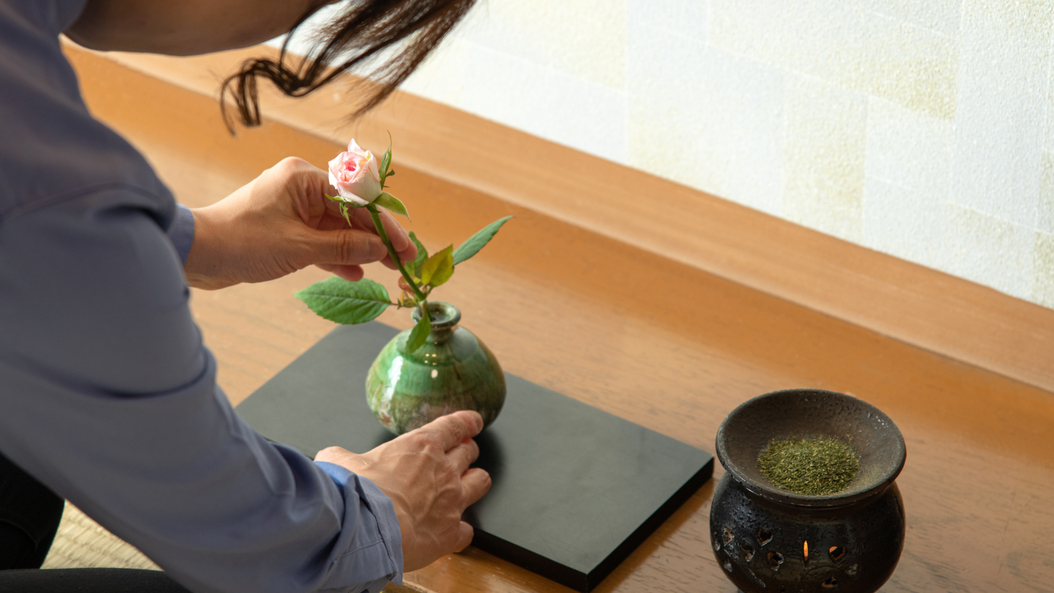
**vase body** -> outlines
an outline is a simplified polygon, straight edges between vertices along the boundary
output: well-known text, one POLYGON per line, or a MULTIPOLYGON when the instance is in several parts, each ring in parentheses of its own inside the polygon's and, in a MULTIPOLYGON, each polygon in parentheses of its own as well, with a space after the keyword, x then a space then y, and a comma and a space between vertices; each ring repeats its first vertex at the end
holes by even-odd
MULTIPOLYGON (((461 313, 449 303, 432 302, 428 304, 433 327, 424 345, 410 354, 405 347, 411 330, 402 331, 382 349, 367 374, 366 393, 369 406, 380 423, 392 433, 399 435, 419 427, 443 415, 462 410, 474 410, 480 413, 486 427, 496 419, 503 405, 506 391, 504 374, 497 360, 484 343, 466 329, 458 326, 461 313)), ((415 308, 415 322, 421 313, 415 308)))
POLYGON ((743 592, 802 593, 809 592, 874 593, 892 576, 902 551, 905 532, 905 516, 901 497, 895 484, 890 484, 881 495, 844 506, 829 508, 799 507, 773 502, 752 494, 730 474, 726 473, 716 489, 711 509, 711 539, 716 559, 728 578, 743 592))

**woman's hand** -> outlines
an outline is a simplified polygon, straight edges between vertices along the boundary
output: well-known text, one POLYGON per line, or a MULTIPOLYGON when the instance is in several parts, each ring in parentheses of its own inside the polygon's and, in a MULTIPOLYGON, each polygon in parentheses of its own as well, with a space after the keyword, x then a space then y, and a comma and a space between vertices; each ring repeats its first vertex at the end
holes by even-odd
MULTIPOLYGON (((195 226, 193 243, 183 268, 190 286, 207 289, 217 289, 243 282, 260 282, 276 279, 312 264, 351 281, 362 279, 362 264, 380 261, 390 268, 395 268, 365 209, 350 208, 351 228, 340 214, 337 203, 327 199, 324 194, 336 195, 336 190, 329 185, 327 173, 300 159, 288 157, 215 205, 193 210, 195 226)), ((393 246, 403 261, 412 260, 416 254, 416 248, 403 228, 386 212, 382 211, 381 218, 393 246)))
POLYGON ((391 499, 399 522, 403 551, 404 571, 409 572, 424 567, 444 555, 462 550, 470 544, 475 531, 460 519, 466 508, 477 501, 491 488, 490 475, 483 469, 469 467, 479 455, 479 448, 472 439, 484 426, 479 413, 463 411, 444 416, 420 428, 405 434, 362 455, 355 454, 338 447, 330 447, 319 452, 315 459, 340 465, 373 482, 391 499))

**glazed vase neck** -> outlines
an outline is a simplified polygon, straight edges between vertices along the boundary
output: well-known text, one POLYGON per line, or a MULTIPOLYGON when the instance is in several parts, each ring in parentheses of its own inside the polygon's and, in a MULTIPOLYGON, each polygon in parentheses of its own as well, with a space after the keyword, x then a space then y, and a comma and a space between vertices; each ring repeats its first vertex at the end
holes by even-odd
MULTIPOLYGON (((438 345, 448 341, 459 323, 461 315, 459 310, 454 306, 448 303, 440 301, 427 302, 431 324, 430 341, 438 345)), ((412 317, 415 323, 421 319, 421 308, 415 308, 412 313, 412 317)))

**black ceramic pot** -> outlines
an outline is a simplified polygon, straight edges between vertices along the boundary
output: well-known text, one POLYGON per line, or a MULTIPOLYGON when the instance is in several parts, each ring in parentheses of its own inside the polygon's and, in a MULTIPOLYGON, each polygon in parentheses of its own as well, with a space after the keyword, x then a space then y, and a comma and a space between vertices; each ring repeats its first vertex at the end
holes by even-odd
POLYGON ((843 394, 821 390, 799 389, 769 393, 750 400, 733 410, 720 426, 716 441, 717 456, 727 471, 714 493, 710 521, 711 539, 717 561, 731 581, 745 593, 791 593, 808 592, 871 593, 878 590, 893 572, 902 551, 905 531, 905 517, 902 500, 894 481, 904 465, 906 453, 902 434, 888 417, 870 404, 843 394), (774 440, 790 438, 834 437, 850 445, 860 459, 860 469, 854 481, 842 492, 825 496, 798 495, 772 485, 757 468, 757 456, 774 440))

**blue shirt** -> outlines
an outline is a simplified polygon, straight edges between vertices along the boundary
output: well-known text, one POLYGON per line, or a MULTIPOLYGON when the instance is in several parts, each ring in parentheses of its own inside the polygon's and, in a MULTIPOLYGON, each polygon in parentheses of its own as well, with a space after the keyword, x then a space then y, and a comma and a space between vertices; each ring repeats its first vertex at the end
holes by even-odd
POLYGON ((314 462, 290 447, 269 443, 239 418, 215 382, 216 366, 188 309, 189 291, 181 268, 193 238, 193 222, 143 159, 124 139, 90 116, 81 98, 75 74, 61 52, 58 37, 79 15, 86 0, 0 0, 0 452, 120 537, 136 546, 178 581, 194 591, 292 592, 297 591, 379 591, 390 579, 401 582, 402 561, 401 538, 392 503, 372 482, 335 465, 314 462))

